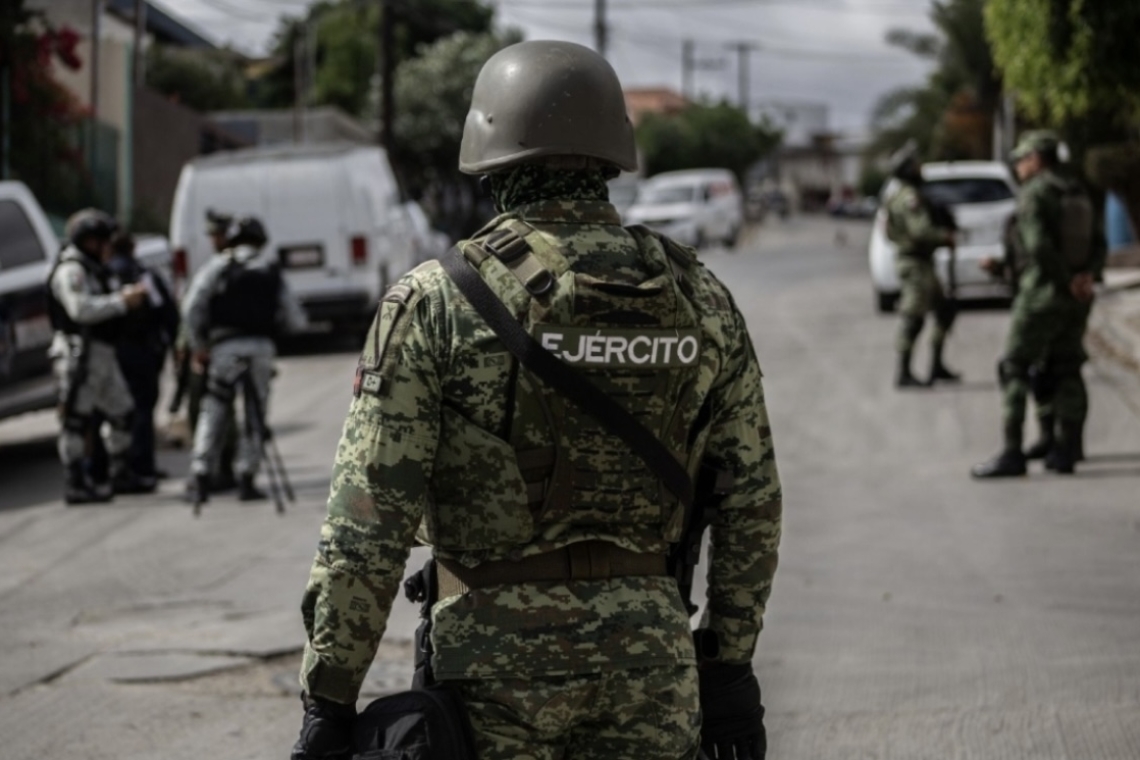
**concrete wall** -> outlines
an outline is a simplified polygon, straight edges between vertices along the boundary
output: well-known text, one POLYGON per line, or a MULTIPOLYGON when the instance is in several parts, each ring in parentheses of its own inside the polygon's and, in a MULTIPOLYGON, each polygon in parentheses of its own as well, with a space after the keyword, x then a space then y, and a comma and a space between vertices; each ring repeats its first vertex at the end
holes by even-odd
POLYGON ((169 218, 174 192, 183 164, 199 154, 204 120, 199 113, 183 105, 169 101, 156 92, 143 88, 135 93, 135 114, 133 136, 133 162, 134 214, 136 223, 160 223, 164 229, 169 218))

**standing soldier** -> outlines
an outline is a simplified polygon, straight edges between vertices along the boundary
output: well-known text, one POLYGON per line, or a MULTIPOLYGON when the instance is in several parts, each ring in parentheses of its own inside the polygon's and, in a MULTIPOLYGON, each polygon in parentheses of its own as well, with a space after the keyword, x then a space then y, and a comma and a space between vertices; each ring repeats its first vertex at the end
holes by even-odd
POLYGON ((49 276, 49 313, 55 334, 50 351, 59 383, 61 427, 58 447, 61 460, 66 469, 65 500, 68 505, 110 500, 112 494, 92 484, 83 469, 87 435, 100 415, 107 422, 105 444, 110 459, 111 489, 119 493, 153 490, 154 483, 140 478, 131 471, 126 458, 130 445, 134 405, 117 360, 115 348, 121 316, 145 303, 146 291, 141 284, 126 285, 116 292, 112 289, 105 265, 111 254, 111 239, 118 226, 108 214, 95 209, 84 209, 68 219, 65 231, 70 244, 63 250, 49 276))
POLYGON ((253 485, 261 459, 262 434, 261 423, 266 412, 276 350, 275 339, 279 332, 303 328, 306 318, 291 294, 276 264, 257 259, 268 238, 260 221, 249 216, 235 223, 224 251, 207 262, 192 280, 183 307, 188 345, 197 371, 206 375, 206 387, 194 435, 190 480, 187 485, 187 498, 197 505, 208 500, 210 476, 228 423, 228 413, 238 392, 251 388, 238 383, 251 383, 257 409, 250 408, 251 395, 245 395, 244 423, 240 429, 236 466, 240 501, 264 499, 266 495, 253 485))
POLYGON ((960 378, 943 364, 943 353, 945 340, 954 320, 953 304, 944 294, 935 270, 934 253, 941 246, 955 246, 955 234, 952 228, 938 225, 932 217, 931 210, 921 191, 923 183, 916 145, 911 141, 891 158, 891 173, 901 182, 901 186, 886 202, 886 234, 898 249, 897 269, 901 287, 900 311, 902 318, 897 341, 898 359, 896 386, 902 388, 924 385, 911 372, 911 361, 914 345, 923 328, 926 314, 933 311, 934 325, 931 341, 931 366, 928 384, 938 381, 956 382, 960 378))
POLYGON ((766 748, 760 690, 751 665, 776 564, 781 520, 781 493, 758 364, 742 317, 726 289, 688 249, 640 227, 624 228, 608 199, 606 179, 636 168, 636 151, 619 81, 607 61, 583 46, 535 40, 507 47, 486 62, 475 84, 460 149, 460 171, 486 176, 499 216, 444 258, 419 266, 386 293, 360 359, 355 394, 335 460, 328 512, 301 609, 309 637, 300 674, 306 714, 293 760, 329 757, 347 745, 359 690, 376 651, 414 539, 432 547, 435 582, 426 584, 430 654, 421 671, 456 693, 466 707, 480 760, 513 760, 520 757, 686 759, 719 745, 721 756, 762 759, 766 748), (581 370, 620 412, 632 414, 669 463, 694 477, 702 463, 731 477, 712 517, 708 600, 700 639, 719 643, 696 652, 685 605, 665 556, 682 537, 688 511, 623 435, 546 384, 546 376, 581 370), (524 329, 555 370, 537 375, 512 356, 481 314, 486 307, 508 310, 507 322, 524 329), (492 291, 475 306, 456 285, 464 278, 492 291))
POLYGON ((1083 348, 1083 335, 1093 294, 1094 275, 1098 257, 1094 254, 1095 222, 1091 204, 1078 182, 1057 173, 1059 139, 1050 131, 1031 131, 1024 136, 1012 156, 1017 174, 1023 185, 1019 194, 1016 227, 1019 247, 1027 264, 1020 278, 1005 353, 998 366, 1003 393, 1003 450, 995 457, 971 469, 975 479, 1025 475, 1026 457, 1022 449, 1024 420, 1034 367, 1046 368, 1051 387, 1045 397, 1051 401, 1057 432, 1045 466, 1062 474, 1074 473, 1081 425, 1089 405, 1080 369, 1087 358, 1083 348))

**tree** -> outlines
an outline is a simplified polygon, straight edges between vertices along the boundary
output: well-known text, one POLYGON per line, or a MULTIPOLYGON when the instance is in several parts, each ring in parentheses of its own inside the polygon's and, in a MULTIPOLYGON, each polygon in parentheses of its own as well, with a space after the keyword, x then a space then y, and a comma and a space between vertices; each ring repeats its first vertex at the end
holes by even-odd
POLYGON ((710 167, 726 168, 734 172, 741 183, 749 167, 778 147, 782 134, 768 124, 754 125, 742 110, 725 102, 717 104, 690 104, 678 115, 647 114, 637 129, 636 134, 642 157, 643 166, 647 175, 673 170, 710 167))
POLYGON ((195 110, 206 111, 240 108, 248 104, 245 78, 236 54, 226 50, 199 50, 179 48, 155 44, 148 52, 146 68, 146 83, 148 87, 195 110))
POLYGON ((890 92, 880 99, 872 113, 872 128, 876 134, 868 153, 875 155, 891 152, 912 138, 917 142, 923 155, 945 159, 988 158, 992 153, 993 116, 1002 93, 1002 87, 984 31, 983 0, 944 0, 933 3, 930 15, 937 31, 929 34, 894 28, 887 34, 887 42, 934 62, 935 66, 924 86, 904 88, 890 92))
POLYGON ((1140 115, 1140 58, 1136 56, 1135 31, 1140 28, 1140 3, 1117 0, 991 0, 985 10, 986 33, 993 47, 995 59, 1008 85, 1031 116, 1059 126, 1074 118, 1103 114, 1128 123, 1140 115))
POLYGON ((427 194, 430 208, 454 238, 463 235, 480 225, 477 181, 458 172, 459 146, 475 80, 485 61, 502 48, 522 40, 517 30, 501 34, 458 32, 420 48, 418 56, 399 65, 395 86, 395 100, 399 105, 393 122, 398 155, 394 156, 413 195, 427 194))

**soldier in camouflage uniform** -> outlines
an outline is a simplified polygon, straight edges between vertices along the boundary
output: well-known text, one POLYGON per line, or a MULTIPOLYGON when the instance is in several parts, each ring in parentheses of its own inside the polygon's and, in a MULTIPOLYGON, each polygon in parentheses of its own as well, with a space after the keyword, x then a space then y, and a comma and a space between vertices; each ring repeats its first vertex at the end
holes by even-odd
POLYGON ((934 254, 938 247, 955 245, 954 230, 936 224, 920 189, 923 182, 915 144, 911 141, 892 157, 892 173, 901 183, 900 187, 886 202, 886 235, 898 248, 897 270, 901 286, 900 311, 902 318, 897 341, 898 363, 896 386, 902 388, 924 385, 911 372, 911 361, 914 345, 923 328, 926 315, 933 312, 934 324, 931 340, 931 367, 927 385, 939 381, 955 382, 960 378, 943 364, 944 343, 954 319, 953 305, 944 294, 935 270, 934 254))
POLYGON ((1095 221, 1089 199, 1076 181, 1057 173, 1059 140, 1051 131, 1033 131, 1024 136, 1012 156, 1022 187, 1018 200, 1017 227, 1018 245, 1027 263, 1020 277, 1005 353, 998 367, 1003 391, 1003 449, 997 456, 972 468, 974 478, 992 478, 1024 475, 1027 471, 1025 454, 1022 448, 1025 411, 1034 367, 1045 368, 1052 384, 1049 395, 1057 431, 1054 444, 1046 457, 1046 467, 1063 474, 1074 473, 1081 424, 1087 413, 1088 399, 1080 370, 1087 357, 1083 348, 1083 335, 1093 294, 1094 273, 1100 267, 1095 249, 1095 221))
POLYGON ((65 500, 68 505, 110 500, 113 492, 144 492, 154 490, 154 480, 141 478, 130 469, 126 456, 130 447, 134 403, 118 362, 115 349, 120 317, 146 303, 145 287, 134 283, 116 291, 112 288, 106 263, 111 253, 111 239, 118 225, 109 215, 96 209, 85 209, 70 217, 65 227, 70 244, 63 250, 48 277, 49 313, 55 333, 49 352, 59 384, 61 428, 58 445, 59 454, 66 471, 65 500), (104 445, 111 458, 111 488, 92 483, 85 472, 86 436, 101 418, 106 420, 104 445))
POLYGON ((618 80, 606 61, 582 46, 559 42, 524 42, 502 50, 486 63, 476 83, 461 147, 460 170, 486 176, 500 215, 459 248, 495 293, 549 351, 577 368, 650 427, 693 476, 702 461, 730 473, 735 481, 712 522, 708 602, 702 626, 716 634, 720 647, 698 663, 686 608, 664 558, 681 533, 684 511, 630 448, 519 365, 435 261, 409 273, 385 295, 361 357, 353 401, 336 456, 327 516, 302 607, 308 638, 300 677, 306 710, 293 760, 335 756, 344 750, 360 688, 380 640, 413 542, 432 546, 439 594, 431 610, 431 666, 435 680, 459 692, 469 714, 480 760, 528 758, 695 758, 701 745, 726 757, 761 759, 766 749, 760 693, 751 665, 776 564, 781 520, 781 493, 758 364, 743 320, 725 287, 698 262, 694 252, 640 228, 625 229, 607 198, 606 178, 636 167, 635 147, 618 80))

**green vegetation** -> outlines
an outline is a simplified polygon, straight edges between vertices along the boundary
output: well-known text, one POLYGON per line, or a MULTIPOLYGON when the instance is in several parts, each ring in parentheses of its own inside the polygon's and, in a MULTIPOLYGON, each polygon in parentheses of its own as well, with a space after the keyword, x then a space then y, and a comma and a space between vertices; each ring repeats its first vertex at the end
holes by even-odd
POLYGON ((155 44, 148 52, 146 64, 146 85, 152 89, 195 110, 210 111, 247 107, 246 81, 240 60, 236 54, 227 50, 196 50, 155 44))
POLYGON ((768 124, 753 125, 743 110, 723 102, 718 104, 692 104, 676 115, 646 114, 635 133, 642 153, 642 164, 647 176, 666 171, 710 167, 726 168, 734 172, 742 185, 748 168, 779 146, 782 134, 768 124))

